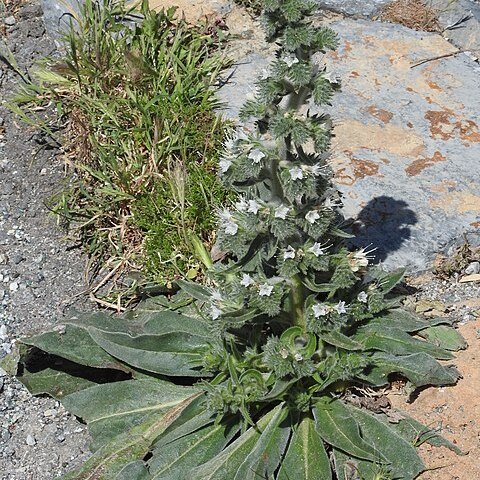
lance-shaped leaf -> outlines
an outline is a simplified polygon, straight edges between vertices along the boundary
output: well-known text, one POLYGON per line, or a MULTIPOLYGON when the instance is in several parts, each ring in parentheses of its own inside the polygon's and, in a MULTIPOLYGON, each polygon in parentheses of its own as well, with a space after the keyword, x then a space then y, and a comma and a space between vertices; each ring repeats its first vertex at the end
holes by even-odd
POLYGON ((189 295, 197 300, 205 302, 211 301, 212 298, 210 290, 196 283, 183 280, 177 280, 176 282, 181 289, 189 295))
POLYGON ((260 419, 255 427, 250 428, 220 453, 207 462, 191 471, 191 478, 198 480, 219 480, 234 479, 241 464, 245 461, 245 457, 253 450, 263 431, 275 416, 282 408, 281 404, 270 411, 260 419))
POLYGON ((144 462, 140 460, 127 464, 116 476, 114 480, 151 480, 152 478, 147 469, 144 462))
POLYGON ((372 327, 377 328, 391 327, 402 330, 405 332, 412 333, 417 332, 431 326, 443 324, 451 325, 452 321, 451 319, 445 317, 441 317, 429 319, 426 319, 402 309, 393 309, 387 312, 383 312, 377 317, 371 320, 369 323, 372 327))
POLYGON ((152 442, 158 437, 175 421, 190 402, 196 398, 197 394, 184 400, 173 407, 155 415, 149 416, 147 421, 124 432, 116 437, 112 441, 98 449, 84 465, 75 471, 65 475, 64 480, 116 480, 118 475, 127 465, 137 461, 148 453, 152 442))
POLYGON ((416 339, 399 329, 391 327, 367 326, 359 329, 357 333, 352 337, 355 341, 363 343, 365 349, 379 350, 385 352, 400 355, 408 355, 423 352, 428 354, 435 358, 445 360, 454 358, 453 354, 441 348, 422 340, 416 339))
POLYGON ((152 456, 148 463, 148 469, 151 475, 152 480, 170 480, 187 479, 192 469, 206 462, 221 452, 231 439, 238 431, 240 427, 240 421, 235 425, 224 423, 214 424, 211 419, 210 424, 187 435, 178 438, 174 441, 157 445, 152 452, 152 456))
POLYGON ((327 443, 357 458, 373 461, 379 461, 379 455, 373 446, 368 443, 361 437, 358 423, 353 417, 350 412, 340 400, 327 397, 322 397, 315 405, 313 409, 316 430, 322 439, 327 443))
POLYGON ((399 373, 403 375, 417 387, 428 385, 448 385, 455 384, 460 377, 459 372, 452 366, 443 366, 428 354, 422 353, 418 353, 410 355, 399 356, 378 352, 372 355, 372 366, 368 373, 359 377, 374 386, 381 386, 388 383, 388 375, 392 373, 399 373))
MULTIPOLYGON (((385 464, 372 462, 352 457, 337 449, 332 449, 332 458, 337 480, 369 480, 390 479, 392 478, 389 466, 385 464)), ((397 480, 405 480, 405 477, 401 477, 397 480)))
POLYGON ((315 422, 309 417, 304 417, 298 426, 294 430, 285 456, 282 462, 278 475, 277 480, 332 480, 331 465, 322 440, 315 428, 315 422))
POLYGON ((287 417, 287 410, 283 408, 279 408, 262 433, 255 446, 240 466, 233 480, 258 480, 268 478, 272 478, 283 456, 291 431, 290 425, 285 421, 287 417))
POLYGON ((364 348, 362 344, 343 334, 337 330, 332 330, 329 332, 325 332, 320 335, 321 339, 331 345, 347 350, 361 350, 364 348))
POLYGON ((159 374, 171 376, 203 376, 199 368, 202 364, 203 354, 208 347, 206 338, 181 332, 161 335, 143 335, 135 337, 121 333, 110 333, 90 327, 89 332, 93 339, 106 351, 111 355, 128 364, 139 369, 159 374))
POLYGON ((61 357, 76 363, 90 367, 99 368, 120 369, 118 370, 129 371, 129 368, 110 355, 93 340, 86 329, 72 325, 67 325, 56 331, 52 331, 33 337, 22 339, 22 343, 35 347, 47 353, 61 357))
POLYGON ((467 343, 460 333, 456 330, 454 328, 443 325, 436 325, 438 326, 433 326, 419 332, 417 334, 431 343, 447 350, 456 351, 467 348, 467 343))
MULTIPOLYGON (((16 378, 22 382, 32 395, 47 394, 55 398, 60 399, 65 396, 73 393, 96 385, 96 382, 86 379, 81 376, 68 373, 50 368, 47 368, 38 372, 30 372, 26 370, 16 378)), ((86 374, 83 370, 81 373, 86 374)))
POLYGON ((440 435, 434 430, 424 425, 407 415, 402 414, 404 418, 400 419, 398 423, 393 423, 392 427, 409 442, 417 447, 425 443, 429 444, 436 447, 440 447, 442 446, 447 448, 459 455, 466 455, 460 448, 440 435))
POLYGON ((132 380, 101 385, 97 385, 64 397, 62 401, 64 405, 70 412, 86 421, 93 439, 92 449, 95 450, 109 442, 117 436, 133 427, 141 424, 153 416, 158 417, 198 392, 198 388, 178 386, 166 381, 153 379, 151 380, 132 380))
MULTIPOLYGON (((370 443, 386 459, 389 469, 393 474, 393 478, 406 478, 404 479, 416 478, 425 468, 413 445, 400 436, 390 425, 383 422, 367 411, 348 405, 348 408, 358 423, 364 439, 370 443)), ((363 468, 368 471, 372 469, 372 465, 367 469, 365 465, 363 468)), ((358 472, 362 473, 362 466, 358 472)))

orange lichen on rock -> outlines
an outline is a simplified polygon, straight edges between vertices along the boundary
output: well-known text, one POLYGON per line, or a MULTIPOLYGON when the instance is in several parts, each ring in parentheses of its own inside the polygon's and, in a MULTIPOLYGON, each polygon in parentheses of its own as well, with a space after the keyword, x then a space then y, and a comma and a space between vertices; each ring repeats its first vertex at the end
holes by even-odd
POLYGON ((393 114, 387 110, 381 109, 373 105, 372 105, 367 108, 368 113, 382 121, 382 122, 386 124, 390 122, 393 117, 393 114))
POLYGON ((425 168, 429 167, 439 162, 446 161, 446 157, 442 155, 440 151, 436 151, 432 157, 428 158, 429 157, 421 158, 416 160, 405 169, 407 176, 413 176, 417 175, 422 172, 425 168))

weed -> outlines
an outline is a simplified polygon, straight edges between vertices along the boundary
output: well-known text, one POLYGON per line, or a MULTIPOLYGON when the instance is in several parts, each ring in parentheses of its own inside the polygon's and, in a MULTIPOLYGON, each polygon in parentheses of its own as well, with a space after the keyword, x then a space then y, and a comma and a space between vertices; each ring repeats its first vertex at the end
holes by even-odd
POLYGON ((40 126, 50 135, 62 124, 66 123, 64 151, 77 176, 52 199, 51 207, 69 225, 76 225, 93 265, 122 263, 127 268, 145 268, 148 279, 164 283, 197 265, 189 239, 193 233, 211 245, 214 210, 225 201, 225 194, 217 180, 215 168, 225 125, 215 116, 214 109, 217 105, 211 86, 224 62, 215 50, 217 46, 213 37, 203 33, 201 26, 191 27, 181 20, 173 20, 174 9, 154 13, 144 1, 140 12, 106 0, 101 7, 89 0, 83 6, 82 13, 66 37, 68 49, 63 61, 49 61, 36 72, 36 81, 27 85, 16 97, 17 111, 24 119, 40 126), (59 114, 56 125, 46 124, 32 112, 34 105, 44 106, 54 103, 59 114))

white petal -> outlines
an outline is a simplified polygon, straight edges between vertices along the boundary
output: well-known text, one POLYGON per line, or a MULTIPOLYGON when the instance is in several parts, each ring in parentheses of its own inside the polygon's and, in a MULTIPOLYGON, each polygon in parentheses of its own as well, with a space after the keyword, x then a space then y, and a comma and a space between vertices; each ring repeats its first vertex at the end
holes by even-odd
POLYGON ((214 320, 216 320, 222 313, 222 311, 217 307, 213 305, 212 305, 210 309, 210 317, 214 320))
POLYGON ((296 254, 295 250, 289 245, 283 255, 284 260, 290 259, 294 259, 296 255, 296 254))
POLYGON ((368 296, 366 292, 363 291, 359 293, 357 297, 357 300, 362 303, 367 303, 368 301, 368 296))
POLYGON ((254 283, 254 282, 251 276, 247 274, 243 274, 243 277, 240 283, 243 286, 248 288, 248 287, 254 283))
POLYGON ((326 316, 328 313, 328 309, 325 305, 319 304, 314 304, 312 308, 315 318, 317 318, 321 316, 326 316))
POLYGON ((317 210, 312 210, 305 215, 305 218, 309 223, 314 224, 316 220, 317 220, 321 217, 320 216, 317 210))
POLYGON ((283 205, 280 206, 275 209, 275 218, 286 219, 287 213, 288 215, 289 208, 283 205))
POLYGON ((291 176, 292 180, 303 179, 303 172, 301 168, 299 167, 294 167, 290 169, 289 172, 291 176))
POLYGON ((288 55, 283 58, 283 62, 287 64, 288 67, 290 67, 295 64, 298 63, 299 63, 299 61, 297 57, 293 55, 288 55))
POLYGON ((250 200, 249 199, 247 212, 252 213, 256 215, 257 214, 260 207, 258 203, 254 200, 250 200))
POLYGON ((266 156, 261 150, 257 149, 254 149, 249 153, 248 158, 250 159, 255 163, 257 164, 266 156))
POLYGON ((343 301, 339 301, 337 305, 334 307, 337 312, 338 313, 340 314, 347 313, 346 307, 345 306, 345 302, 343 301))
POLYGON ((322 248, 320 243, 315 242, 313 246, 309 248, 309 251, 313 253, 316 257, 318 257, 325 254, 325 250, 322 248))
POLYGON ((270 296, 273 291, 274 287, 271 285, 264 283, 266 284, 262 284, 259 289, 259 295, 262 296, 270 296))
POLYGON ((236 207, 238 211, 243 212, 247 211, 249 205, 248 204, 244 198, 241 198, 237 203, 236 201, 235 207, 236 207))
POLYGON ((220 172, 222 173, 226 173, 229 169, 232 164, 232 163, 230 160, 226 159, 221 159, 219 163, 220 172))
POLYGON ((238 225, 232 221, 231 221, 227 223, 226 224, 225 229, 225 233, 229 235, 235 235, 238 231, 238 225))

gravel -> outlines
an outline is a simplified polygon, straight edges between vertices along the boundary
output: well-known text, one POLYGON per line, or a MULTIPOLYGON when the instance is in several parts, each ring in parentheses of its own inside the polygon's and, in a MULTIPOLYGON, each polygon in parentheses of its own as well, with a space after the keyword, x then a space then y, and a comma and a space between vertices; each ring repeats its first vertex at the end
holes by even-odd
MULTIPOLYGON (((15 340, 24 335, 43 330, 62 317, 67 307, 84 308, 83 298, 72 298, 84 289, 83 272, 85 259, 64 240, 65 232, 59 229, 44 203, 64 180, 63 163, 55 150, 42 148, 34 131, 21 123, 3 105, 20 83, 20 77, 0 61, 0 203, 0 359, 10 352, 15 340)), ((88 437, 85 427, 63 409, 59 403, 49 398, 32 397, 21 384, 0 369, 0 480, 40 480, 53 479, 78 465, 88 456, 88 437)), ((55 47, 46 36, 39 5, 34 3, 23 6, 14 16, 7 13, 4 23, 7 27, 6 42, 23 72, 32 65, 34 60, 54 53, 55 47)))

